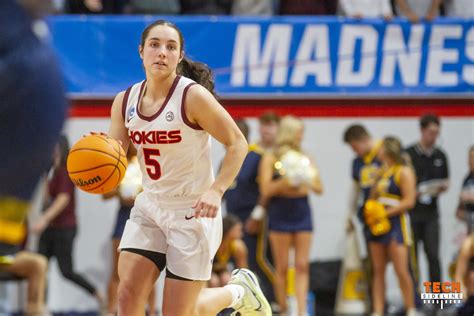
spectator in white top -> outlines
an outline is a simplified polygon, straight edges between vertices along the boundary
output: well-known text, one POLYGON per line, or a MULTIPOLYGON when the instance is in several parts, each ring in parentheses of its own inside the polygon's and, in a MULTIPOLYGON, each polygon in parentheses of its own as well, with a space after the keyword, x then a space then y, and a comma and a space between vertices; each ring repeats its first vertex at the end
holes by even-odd
POLYGON ((389 0, 340 0, 341 7, 345 14, 347 16, 359 19, 364 18, 371 18, 382 17, 387 20, 392 19, 392 11, 391 6, 389 0))
POLYGON ((234 15, 273 15, 273 0, 234 0, 232 2, 231 13, 234 15))
MULTIPOLYGON (((396 0, 396 6, 397 14, 406 17, 409 21, 413 23, 417 23, 423 18, 427 21, 431 21, 439 15, 440 7, 443 0, 396 0)), ((471 2, 472 5, 472 0, 468 0, 465 2, 471 2)))
POLYGON ((472 18, 474 17, 474 1, 472 0, 444 0, 444 3, 446 11, 445 10, 447 16, 453 17, 472 18))

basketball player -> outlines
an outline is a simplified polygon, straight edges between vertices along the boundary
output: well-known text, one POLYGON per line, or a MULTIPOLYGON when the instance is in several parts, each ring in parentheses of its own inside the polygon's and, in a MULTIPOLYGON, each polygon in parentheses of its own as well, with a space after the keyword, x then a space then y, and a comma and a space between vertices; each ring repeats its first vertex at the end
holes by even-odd
POLYGON ((19 251, 25 234, 24 222, 33 193, 41 176, 48 168, 51 158, 51 153, 63 124, 67 107, 60 72, 53 53, 49 47, 40 41, 33 31, 33 19, 16 0, 1 0, 0 5, 0 139, 0 148, 5 149, 0 170, 0 253, 0 262, 4 262, 2 268, 16 275, 27 278, 29 283, 27 315, 42 313, 44 307, 43 298, 45 279, 46 261, 42 256, 26 255, 19 251))
POLYGON ((311 190, 320 195, 323 191, 322 184, 318 175, 297 181, 286 176, 281 177, 276 173, 275 165, 288 151, 292 150, 301 153, 301 143, 303 138, 304 126, 301 120, 291 116, 286 116, 281 120, 276 139, 275 152, 265 154, 262 159, 259 172, 260 181, 259 185, 260 191, 264 199, 268 199, 268 224, 270 241, 275 268, 275 274, 274 289, 276 298, 282 313, 286 313, 288 308, 286 292, 287 286, 288 264, 289 250, 292 245, 295 250, 295 279, 296 297, 298 308, 298 315, 306 315, 307 294, 309 286, 309 254, 312 235, 312 219, 308 196, 311 190))
POLYGON ((414 288, 409 269, 409 247, 412 243, 408 212, 414 206, 416 199, 416 182, 413 170, 405 165, 405 161, 402 155, 402 144, 395 138, 386 136, 379 151, 378 158, 382 163, 381 174, 377 179, 371 192, 370 198, 378 201, 385 206, 384 216, 389 219, 391 228, 387 233, 376 235, 369 230, 368 234, 369 252, 373 269, 372 287, 373 311, 374 316, 384 316, 385 294, 385 270, 388 262, 392 261, 398 279, 408 316, 417 315, 414 298, 414 288))
POLYGON ((120 243, 118 305, 118 314, 128 316, 143 315, 145 303, 151 289, 163 269, 167 268, 163 302, 163 315, 213 315, 230 306, 243 315, 252 314, 271 315, 270 308, 252 272, 245 269, 235 270, 228 285, 220 288, 202 288, 211 277, 212 261, 221 241, 222 233, 222 222, 220 210, 221 198, 236 176, 247 152, 247 142, 230 116, 213 96, 214 84, 207 66, 191 61, 184 56, 184 41, 180 30, 172 23, 160 20, 148 26, 142 34, 139 52, 147 78, 118 94, 112 105, 110 135, 121 142, 126 151, 131 142, 136 149, 143 176, 143 192, 137 197, 120 243), (227 151, 215 180, 211 165, 210 134, 224 145, 227 151))
POLYGON ((244 224, 244 234, 243 239, 248 249, 248 259, 250 269, 256 273, 259 278, 260 284, 265 295, 269 301, 274 301, 273 284, 274 274, 273 267, 271 263, 271 251, 268 242, 265 205, 266 207, 266 201, 261 200, 258 181, 257 180, 259 166, 261 159, 265 152, 273 150, 275 140, 280 119, 278 115, 273 112, 265 112, 259 118, 259 129, 260 139, 255 143, 249 145, 249 152, 246 157, 239 173, 234 183, 224 195, 227 211, 237 216, 244 224))

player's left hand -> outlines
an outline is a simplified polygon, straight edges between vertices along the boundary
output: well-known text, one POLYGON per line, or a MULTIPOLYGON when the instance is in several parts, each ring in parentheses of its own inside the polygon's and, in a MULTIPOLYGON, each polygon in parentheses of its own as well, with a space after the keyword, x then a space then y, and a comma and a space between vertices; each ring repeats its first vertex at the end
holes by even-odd
POLYGON ((194 214, 195 218, 204 217, 212 218, 216 217, 220 206, 222 197, 219 193, 214 190, 210 189, 203 194, 196 202, 193 206, 195 210, 194 214))

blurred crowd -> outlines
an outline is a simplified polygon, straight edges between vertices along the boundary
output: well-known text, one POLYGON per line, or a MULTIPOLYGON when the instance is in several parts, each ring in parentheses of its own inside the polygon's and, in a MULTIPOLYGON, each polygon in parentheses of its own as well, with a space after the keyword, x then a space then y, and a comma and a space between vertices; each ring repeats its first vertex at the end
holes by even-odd
POLYGON ((470 18, 474 16, 474 6, 471 0, 338 0, 207 0, 65 0, 52 0, 52 10, 58 14, 143 14, 176 15, 180 14, 189 15, 251 15, 255 16, 286 15, 341 15, 356 18, 379 18, 390 19, 395 16, 402 16, 414 23, 424 20, 429 21, 439 16, 444 16, 470 18))

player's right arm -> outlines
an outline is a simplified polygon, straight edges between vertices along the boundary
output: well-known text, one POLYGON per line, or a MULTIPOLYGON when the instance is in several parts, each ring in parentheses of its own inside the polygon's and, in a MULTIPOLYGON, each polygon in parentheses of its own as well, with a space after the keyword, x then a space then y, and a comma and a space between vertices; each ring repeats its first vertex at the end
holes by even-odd
POLYGON ((125 127, 125 123, 124 118, 122 112, 122 105, 125 92, 123 91, 116 96, 113 102, 111 110, 111 124, 109 130, 109 136, 120 142, 126 154, 127 153, 130 141, 127 128, 125 127))

